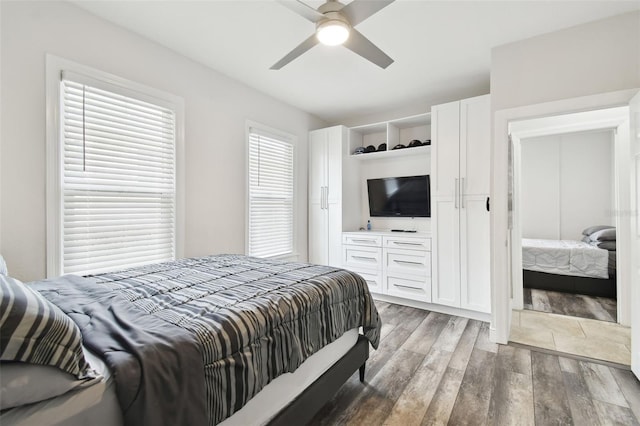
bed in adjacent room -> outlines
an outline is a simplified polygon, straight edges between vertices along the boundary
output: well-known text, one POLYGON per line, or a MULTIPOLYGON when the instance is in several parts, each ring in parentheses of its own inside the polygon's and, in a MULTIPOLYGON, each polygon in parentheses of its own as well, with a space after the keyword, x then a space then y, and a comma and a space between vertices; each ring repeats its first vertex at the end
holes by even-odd
POLYGON ((523 283, 525 288, 539 289, 613 298, 616 298, 616 259, 615 228, 606 226, 598 226, 584 229, 582 241, 564 240, 532 239, 522 239, 522 246, 523 283))
MULTIPOLYGON (((36 361, 25 358, 24 341, 8 342, 9 337, 32 327, 16 326, 15 321, 3 319, 2 370, 33 367, 32 361, 58 377, 61 386, 39 400, 14 398, 8 405, 4 395, 34 394, 19 388, 25 380, 3 381, 2 424, 37 424, 44 419, 53 424, 75 425, 99 418, 102 424, 193 424, 224 425, 305 423, 358 368, 362 381, 369 343, 376 347, 379 340, 380 320, 364 280, 357 275, 337 268, 299 263, 291 263, 233 255, 222 255, 181 260, 88 277, 66 276, 25 285, 4 276, 2 283, 4 312, 9 312, 13 303, 21 298, 36 300, 50 312, 58 310, 58 321, 72 320, 82 336, 80 348, 74 346, 71 357, 62 361, 45 348, 36 361)), ((37 386, 43 371, 29 371, 29 384, 37 386)), ((16 378, 25 377, 24 371, 17 370, 16 378)))

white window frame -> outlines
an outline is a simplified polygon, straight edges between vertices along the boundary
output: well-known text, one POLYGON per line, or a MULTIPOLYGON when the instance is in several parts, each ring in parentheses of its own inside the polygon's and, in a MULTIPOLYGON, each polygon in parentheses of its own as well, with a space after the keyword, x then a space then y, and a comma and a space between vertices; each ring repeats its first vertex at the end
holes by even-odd
POLYGON ((245 128, 245 147, 246 151, 245 160, 245 196, 246 203, 245 214, 245 254, 249 255, 249 251, 250 229, 249 225, 250 213, 250 184, 249 180, 250 164, 249 158, 250 152, 250 136, 252 128, 274 136, 280 138, 284 141, 290 143, 292 147, 293 169, 293 199, 292 206, 293 210, 292 229, 292 253, 274 256, 271 258, 293 261, 297 260, 298 256, 297 238, 298 234, 297 230, 298 218, 297 208, 298 186, 298 169, 296 164, 297 146, 297 137, 294 135, 251 120, 247 120, 245 128))
POLYGON ((184 100, 180 97, 65 59, 47 53, 46 58, 46 168, 46 274, 47 278, 59 276, 63 271, 63 251, 62 228, 63 224, 61 183, 64 172, 62 146, 60 142, 61 128, 60 114, 61 110, 61 76, 63 71, 83 75, 89 78, 122 88, 125 92, 136 93, 145 97, 150 97, 171 106, 175 114, 175 257, 179 258, 184 256, 184 157, 184 100))

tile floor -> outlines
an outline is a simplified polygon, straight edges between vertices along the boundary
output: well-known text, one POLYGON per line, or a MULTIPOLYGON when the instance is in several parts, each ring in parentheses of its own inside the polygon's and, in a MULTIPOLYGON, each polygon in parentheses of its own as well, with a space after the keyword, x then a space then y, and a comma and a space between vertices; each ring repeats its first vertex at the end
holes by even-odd
POLYGON ((630 329, 618 324, 594 320, 525 310, 523 311, 513 310, 511 333, 509 340, 513 342, 606 361, 630 366, 631 353, 630 346, 630 329))

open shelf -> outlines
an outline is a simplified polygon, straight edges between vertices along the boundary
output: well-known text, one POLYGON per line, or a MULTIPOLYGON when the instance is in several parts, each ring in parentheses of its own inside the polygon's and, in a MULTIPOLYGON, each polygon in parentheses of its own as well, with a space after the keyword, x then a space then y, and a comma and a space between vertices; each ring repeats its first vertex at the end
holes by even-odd
POLYGON ((349 157, 356 159, 360 161, 382 159, 392 158, 406 156, 411 156, 430 155, 431 149, 430 145, 426 146, 421 146, 387 151, 378 151, 369 153, 357 154, 353 154, 349 157))
POLYGON ((376 159, 397 157, 413 155, 422 155, 430 151, 430 146, 407 147, 409 143, 414 140, 426 141, 431 139, 431 118, 429 113, 360 126, 349 128, 349 156, 361 159, 376 159), (383 142, 387 145, 386 150, 360 154, 354 154, 355 148, 373 146, 377 149, 383 142), (393 150, 399 143, 408 148, 393 150))

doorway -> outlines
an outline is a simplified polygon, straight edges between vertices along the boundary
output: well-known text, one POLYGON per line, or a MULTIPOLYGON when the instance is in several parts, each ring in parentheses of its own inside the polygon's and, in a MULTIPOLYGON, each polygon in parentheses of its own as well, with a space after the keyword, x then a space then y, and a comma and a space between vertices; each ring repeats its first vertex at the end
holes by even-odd
POLYGON ((514 309, 528 308, 532 310, 620 323, 628 326, 630 322, 629 285, 625 272, 628 268, 630 246, 628 220, 615 212, 629 210, 629 133, 622 129, 628 119, 629 111, 627 106, 510 122, 512 215, 511 224, 511 270, 513 287, 514 309))
MULTIPOLYGON (((514 304, 514 308, 520 308, 518 329, 514 338, 522 343, 537 343, 546 336, 548 348, 628 365, 631 359, 629 331, 617 326, 620 308, 622 320, 628 313, 628 299, 617 302, 617 293, 628 294, 628 281, 618 280, 617 273, 618 250, 627 252, 628 233, 624 233, 618 243, 616 230, 626 226, 616 213, 627 207, 629 185, 620 184, 628 175, 628 159, 620 154, 629 152, 628 135, 618 136, 618 127, 628 119, 628 106, 512 122, 510 126, 512 174, 512 283, 521 287, 513 290, 514 296, 522 294, 522 301, 514 304), (533 341, 530 334, 535 331, 541 334, 533 341), (599 325, 597 320, 611 323, 599 325)), ((622 256, 621 269, 626 269, 626 259, 622 256)))
MULTIPOLYGON (((514 250, 514 245, 522 244, 511 235, 510 199, 508 187, 510 181, 508 153, 510 145, 509 136, 511 124, 527 121, 531 124, 534 118, 547 119, 568 114, 590 112, 625 106, 635 105, 633 99, 638 90, 628 90, 546 103, 497 111, 495 114, 493 164, 492 210, 492 279, 493 283, 492 304, 492 339, 503 344, 512 339, 511 326, 520 324, 524 296, 522 285, 514 284, 519 274, 513 274, 513 257, 521 256, 521 246, 514 250), (512 316, 512 308, 519 312, 512 316)), ((631 273, 637 268, 628 261, 624 270, 620 270, 620 263, 624 263, 620 256, 631 258, 631 250, 622 251, 619 247, 618 252, 618 275, 615 281, 620 282, 621 274, 627 274, 625 283, 630 283, 638 278, 631 273)), ((617 319, 621 324, 630 325, 631 321, 630 302, 626 305, 619 302, 617 309, 617 319)), ((633 197, 628 197, 629 209, 620 211, 621 220, 628 226, 634 214, 624 216, 624 211, 632 212, 631 203, 635 203, 635 188, 631 182, 633 197)), ((619 301, 632 301, 632 296, 629 292, 630 284, 617 289, 617 297, 619 301)), ((635 165, 630 165, 625 182, 631 181, 630 177, 635 175, 635 165)), ((584 130, 575 128, 569 129, 570 125, 565 125, 564 132, 584 130)), ((630 139, 634 147, 637 132, 633 132, 630 139)), ((621 123, 615 122, 602 128, 613 128, 621 123)), ((638 296, 633 296, 633 306, 638 306, 638 296)), ((636 232, 634 228, 627 234, 630 238, 636 232)), ((634 239, 631 249, 636 249, 634 239)), ((627 133, 629 127, 627 115, 627 133)), ((628 154, 627 163, 631 162, 628 154)), ((522 258, 514 260, 521 262, 522 258)), ((622 234, 620 227, 617 231, 622 234)), ((637 316, 633 316, 635 322, 637 316)))

